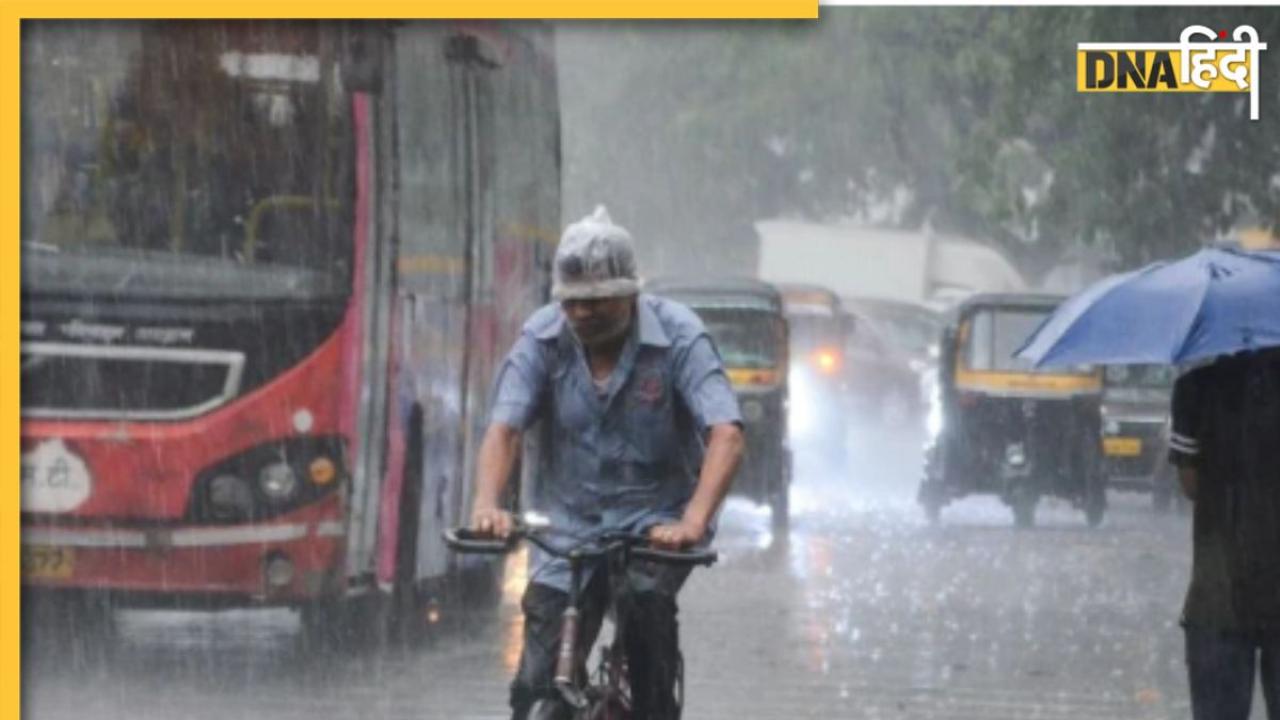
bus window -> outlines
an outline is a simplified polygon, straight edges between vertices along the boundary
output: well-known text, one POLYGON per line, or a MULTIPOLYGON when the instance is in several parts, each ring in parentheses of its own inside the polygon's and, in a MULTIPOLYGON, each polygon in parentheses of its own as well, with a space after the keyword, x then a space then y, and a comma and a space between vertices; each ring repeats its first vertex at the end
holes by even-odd
POLYGON ((143 263, 147 253, 164 253, 244 264, 267 263, 344 277, 349 268, 352 136, 348 100, 341 84, 336 44, 320 26, 285 23, 245 24, 226 22, 213 31, 197 24, 36 23, 24 34, 23 81, 43 90, 23 102, 23 183, 34 191, 23 194, 23 239, 27 246, 77 253, 130 253, 143 263))

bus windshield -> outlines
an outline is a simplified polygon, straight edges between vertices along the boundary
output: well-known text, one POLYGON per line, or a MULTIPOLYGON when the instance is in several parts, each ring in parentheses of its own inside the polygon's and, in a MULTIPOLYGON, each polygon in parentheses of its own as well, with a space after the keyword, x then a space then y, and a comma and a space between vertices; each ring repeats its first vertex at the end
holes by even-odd
POLYGON ((298 23, 219 23, 217 33, 200 23, 41 22, 24 25, 22 64, 22 233, 25 289, 46 290, 59 283, 89 292, 118 291, 123 285, 144 294, 163 283, 173 294, 344 294, 350 272, 353 188, 350 98, 342 88, 333 29, 298 23))

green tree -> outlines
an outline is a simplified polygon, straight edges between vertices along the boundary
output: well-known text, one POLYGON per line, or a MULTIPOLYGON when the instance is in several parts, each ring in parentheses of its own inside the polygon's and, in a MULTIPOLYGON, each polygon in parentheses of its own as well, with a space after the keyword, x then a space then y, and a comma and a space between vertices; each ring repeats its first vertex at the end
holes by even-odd
POLYGON ((1075 247, 1096 247, 1129 264, 1189 250, 1249 212, 1274 219, 1280 206, 1279 47, 1261 54, 1262 120, 1247 120, 1247 95, 1173 94, 1082 94, 1075 91, 1075 44, 1084 41, 1173 42, 1190 23, 1228 29, 1252 23, 1264 41, 1280 42, 1280 8, 1063 8, 827 8, 819 22, 703 24, 566 25, 561 28, 562 93, 565 100, 566 212, 585 212, 593 201, 608 201, 644 242, 647 265, 659 271, 712 269, 748 273, 753 267, 750 221, 780 215, 819 219, 849 217, 904 227, 931 226, 990 240, 1035 271, 1075 247))

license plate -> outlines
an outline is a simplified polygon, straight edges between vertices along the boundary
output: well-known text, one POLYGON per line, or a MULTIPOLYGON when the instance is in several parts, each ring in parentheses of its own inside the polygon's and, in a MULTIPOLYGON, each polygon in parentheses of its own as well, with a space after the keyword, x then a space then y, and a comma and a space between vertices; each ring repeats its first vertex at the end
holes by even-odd
POLYGON ((1104 451, 1106 455, 1120 457, 1132 457, 1140 455, 1142 451, 1142 441, 1140 438, 1118 437, 1104 438, 1104 451))
POLYGON ((35 579, 63 579, 68 578, 72 575, 74 568, 74 553, 72 549, 66 548, 43 546, 28 546, 22 548, 21 557, 21 571, 23 577, 35 579))

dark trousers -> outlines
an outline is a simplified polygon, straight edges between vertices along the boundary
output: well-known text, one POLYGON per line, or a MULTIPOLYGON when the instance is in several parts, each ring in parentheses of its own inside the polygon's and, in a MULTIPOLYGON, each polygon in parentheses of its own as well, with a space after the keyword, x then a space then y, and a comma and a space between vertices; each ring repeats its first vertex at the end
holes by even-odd
POLYGON ((1269 719, 1280 720, 1280 633, 1237 633, 1187 626, 1186 631, 1186 655, 1194 720, 1248 720, 1254 691, 1254 680, 1259 671, 1269 719))
MULTIPOLYGON (((626 588, 618 594, 619 611, 626 620, 619 630, 622 634, 628 667, 634 720, 675 720, 679 712, 675 686, 680 672, 676 594, 690 570, 633 562, 627 571, 626 588)), ((530 707, 540 698, 560 698, 553 681, 563 613, 570 599, 566 593, 542 584, 530 583, 522 598, 524 618, 524 644, 519 667, 511 688, 511 704, 514 720, 525 720, 530 707)), ((608 604, 610 585, 605 568, 599 567, 580 595, 577 647, 583 662, 599 633, 608 604)))

